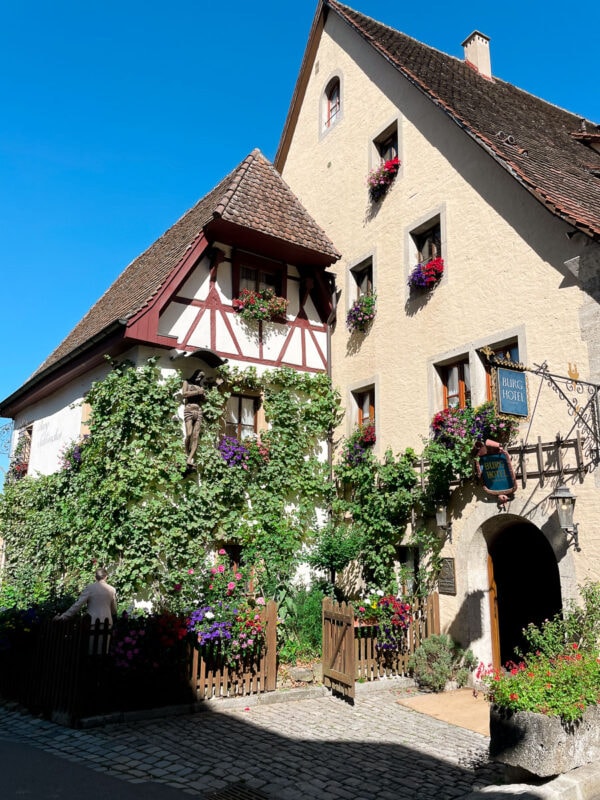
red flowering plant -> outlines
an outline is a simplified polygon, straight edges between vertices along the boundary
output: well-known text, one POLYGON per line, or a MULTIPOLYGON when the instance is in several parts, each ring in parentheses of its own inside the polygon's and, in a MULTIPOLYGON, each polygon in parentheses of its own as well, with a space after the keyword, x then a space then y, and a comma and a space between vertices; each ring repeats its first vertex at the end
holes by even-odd
POLYGON ((537 626, 530 623, 523 631, 523 636, 530 650, 519 663, 508 662, 504 669, 496 670, 490 665, 480 664, 476 677, 483 685, 490 701, 512 711, 530 711, 558 717, 568 723, 581 718, 587 707, 600 704, 600 583, 587 582, 580 589, 583 606, 568 603, 561 613, 537 626))
POLYGON ((600 703, 600 658, 597 652, 579 651, 579 643, 570 643, 570 651, 551 657, 539 651, 529 655, 519 663, 508 662, 504 670, 494 670, 492 666, 480 664, 475 678, 482 682, 490 702, 512 711, 530 711, 552 716, 559 716, 564 722, 572 722, 582 717, 586 707, 600 703))
POLYGON ((401 162, 398 157, 384 161, 370 172, 367 179, 367 183, 371 200, 377 201, 384 197, 395 178, 399 170, 401 162))
POLYGON ((240 290, 239 296, 233 299, 232 304, 235 311, 246 321, 264 321, 271 320, 278 317, 285 317, 288 303, 288 300, 275 294, 274 290, 270 288, 266 288, 258 290, 250 290, 245 288, 240 290))
POLYGON ((385 594, 381 589, 371 593, 354 605, 356 619, 360 627, 372 625, 376 628, 377 649, 381 651, 397 651, 402 649, 406 643, 406 630, 410 627, 411 617, 411 606, 400 598, 390 594, 385 594))
POLYGON ((362 426, 358 426, 348 439, 345 442, 342 453, 342 459, 348 466, 355 466, 366 460, 368 450, 376 443, 376 430, 374 424, 367 424, 362 426))
POLYGON ((409 275, 408 284, 411 289, 426 290, 433 289, 442 278, 444 271, 444 262, 442 257, 437 257, 427 261, 417 264, 409 275))

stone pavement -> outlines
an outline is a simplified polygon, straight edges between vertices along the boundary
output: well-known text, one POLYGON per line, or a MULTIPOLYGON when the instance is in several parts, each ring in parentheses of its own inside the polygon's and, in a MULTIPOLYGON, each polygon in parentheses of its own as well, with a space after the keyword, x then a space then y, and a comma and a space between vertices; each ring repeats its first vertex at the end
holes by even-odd
MULTIPOLYGON (((321 693, 287 702, 256 702, 256 698, 211 702, 206 713, 125 722, 80 730, 69 729, 0 707, 0 753, 2 740, 38 748, 49 754, 130 782, 163 784, 189 796, 213 800, 418 800, 446 800, 460 798, 481 787, 501 782, 501 767, 487 763, 488 737, 419 713, 397 703, 400 690, 391 683, 378 691, 360 692, 354 705, 321 693)), ((68 794, 51 795, 71 800, 68 794)))

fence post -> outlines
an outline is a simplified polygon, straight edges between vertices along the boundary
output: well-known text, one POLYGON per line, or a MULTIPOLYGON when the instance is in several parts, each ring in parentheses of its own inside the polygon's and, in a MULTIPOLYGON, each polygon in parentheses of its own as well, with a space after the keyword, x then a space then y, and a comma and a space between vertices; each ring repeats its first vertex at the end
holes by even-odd
POLYGON ((277 680, 277 605, 275 601, 269 600, 266 607, 265 656, 265 691, 272 691, 276 690, 277 680))

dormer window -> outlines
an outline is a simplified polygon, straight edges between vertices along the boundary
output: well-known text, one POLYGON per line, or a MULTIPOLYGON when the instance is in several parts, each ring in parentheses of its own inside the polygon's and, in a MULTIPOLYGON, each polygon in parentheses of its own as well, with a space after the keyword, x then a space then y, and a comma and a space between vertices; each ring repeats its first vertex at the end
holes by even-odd
POLYGON ((339 120, 341 113, 341 98, 340 81, 338 77, 334 77, 328 84, 324 93, 323 114, 323 126, 324 130, 328 130, 339 120))

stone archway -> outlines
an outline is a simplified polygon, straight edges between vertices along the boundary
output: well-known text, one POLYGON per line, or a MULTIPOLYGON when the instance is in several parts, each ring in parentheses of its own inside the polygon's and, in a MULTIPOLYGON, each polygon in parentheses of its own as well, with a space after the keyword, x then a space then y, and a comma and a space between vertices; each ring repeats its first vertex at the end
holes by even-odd
POLYGON ((530 623, 538 625, 562 611, 562 600, 559 570, 553 549, 544 535, 536 526, 523 520, 517 520, 486 537, 491 562, 490 579, 491 596, 497 604, 497 609, 491 609, 492 624, 498 624, 497 637, 499 641, 499 657, 502 664, 515 659, 515 648, 525 649, 525 642, 521 630, 530 623))

